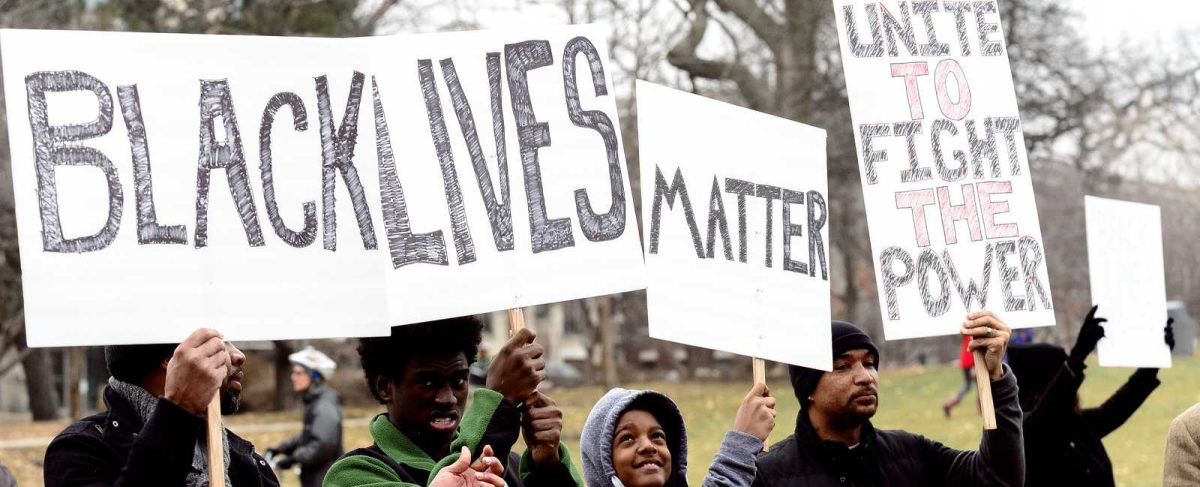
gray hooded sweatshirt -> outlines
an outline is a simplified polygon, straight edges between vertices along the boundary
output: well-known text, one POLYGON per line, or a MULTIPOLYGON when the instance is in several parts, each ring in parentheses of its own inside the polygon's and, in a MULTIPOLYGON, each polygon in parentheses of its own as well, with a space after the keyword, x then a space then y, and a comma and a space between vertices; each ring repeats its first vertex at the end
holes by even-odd
MULTIPOLYGON (((664 429, 672 459, 672 471, 666 487, 687 487, 687 438, 683 418, 676 404, 668 397, 655 391, 614 388, 604 395, 592 409, 585 423, 581 437, 584 479, 589 487, 625 487, 617 477, 612 461, 612 442, 617 421, 624 412, 630 409, 645 410, 654 415, 664 429)), ((755 458, 764 446, 763 441, 749 434, 731 430, 727 432, 703 482, 703 487, 749 487, 755 478, 756 470, 755 458)))

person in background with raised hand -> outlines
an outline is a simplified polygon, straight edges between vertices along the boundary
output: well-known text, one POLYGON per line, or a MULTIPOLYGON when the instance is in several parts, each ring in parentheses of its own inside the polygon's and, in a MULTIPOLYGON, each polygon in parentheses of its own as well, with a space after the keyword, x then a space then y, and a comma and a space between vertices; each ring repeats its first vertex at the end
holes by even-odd
MULTIPOLYGON (((654 391, 613 388, 593 408, 584 426, 581 442, 585 478, 589 487, 686 487, 687 437, 683 417, 675 403, 665 395, 654 391)), ((703 482, 704 487, 749 487, 756 474, 754 458, 760 452, 775 423, 775 401, 765 384, 757 383, 745 397, 736 414, 733 429, 727 432, 703 482)))
MULTIPOLYGON (((1120 427, 1141 405, 1159 385, 1156 368, 1138 368, 1123 386, 1101 405, 1081 410, 1078 391, 1084 379, 1085 361, 1105 335, 1102 324, 1108 320, 1096 316, 1098 306, 1093 306, 1084 320, 1074 346, 1068 355, 1061 347, 1050 344, 1013 345, 1009 352, 1009 363, 1017 377, 1020 388, 1020 401, 1025 414, 1026 487, 1055 486, 1070 484, 1102 487, 1115 485, 1111 461, 1102 442, 1103 438, 1120 427)), ((1164 332, 1164 340, 1170 349, 1174 349, 1173 319, 1168 319, 1164 332)))
POLYGON ((300 433, 267 450, 268 456, 277 468, 288 469, 298 464, 300 468, 300 482, 302 487, 320 487, 326 473, 332 464, 344 453, 342 439, 342 419, 340 402, 337 392, 327 383, 336 369, 336 364, 331 358, 311 347, 289 355, 292 366, 291 379, 294 391, 302 395, 304 405, 303 428, 300 433))
POLYGON ((801 406, 795 434, 775 445, 757 459, 758 474, 753 485, 765 487, 887 486, 891 487, 960 486, 1020 486, 1025 476, 1021 418, 1016 379, 1003 361, 1010 332, 1010 328, 990 311, 969 313, 959 333, 971 337, 970 352, 983 351, 983 361, 989 371, 998 429, 984 430, 978 451, 955 450, 919 435, 897 430, 876 430, 870 421, 879 407, 878 378, 879 352, 868 335, 852 324, 840 320, 832 323, 833 364, 831 372, 796 366, 789 367, 794 391, 801 406))
MULTIPOLYGON (((220 392, 222 414, 233 414, 238 408, 246 356, 214 330, 201 328, 195 331, 179 344, 106 346, 105 351, 106 364, 111 376, 104 394, 107 411, 83 419, 69 426, 51 442, 45 454, 44 479, 47 487, 110 486, 205 486, 209 484, 206 440, 208 403, 220 392)), ((280 484, 265 460, 254 452, 254 446, 226 429, 224 437, 225 484, 240 487, 276 487, 280 484)))

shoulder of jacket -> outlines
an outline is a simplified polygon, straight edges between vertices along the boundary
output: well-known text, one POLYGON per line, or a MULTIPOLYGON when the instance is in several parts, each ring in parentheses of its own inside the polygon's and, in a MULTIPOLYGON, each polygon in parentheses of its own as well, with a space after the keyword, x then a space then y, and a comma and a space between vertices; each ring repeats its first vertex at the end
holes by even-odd
POLYGON ((934 445, 936 442, 921 435, 902 430, 876 430, 876 441, 880 447, 890 449, 905 449, 917 447, 934 445))
POLYGON ((57 435, 46 448, 44 455, 47 463, 53 462, 57 459, 73 462, 77 461, 77 455, 96 455, 106 451, 112 451, 112 446, 104 439, 103 416, 98 421, 93 417, 89 417, 71 424, 57 435))
POLYGON ((1197 403, 1189 408, 1179 415, 1177 419, 1184 421, 1191 422, 1200 421, 1200 403, 1197 403))
POLYGON ((99 413, 79 420, 69 425, 55 437, 54 441, 74 437, 93 437, 98 439, 102 438, 107 425, 108 413, 99 413))
POLYGON ((767 451, 760 454, 757 458, 756 462, 761 470, 763 468, 770 469, 777 466, 793 463, 798 452, 798 446, 794 435, 786 438, 770 446, 767 451))
POLYGON ((1180 414, 1171 421, 1169 430, 1182 430, 1186 432, 1190 432, 1194 430, 1200 430, 1200 403, 1194 405, 1180 414))

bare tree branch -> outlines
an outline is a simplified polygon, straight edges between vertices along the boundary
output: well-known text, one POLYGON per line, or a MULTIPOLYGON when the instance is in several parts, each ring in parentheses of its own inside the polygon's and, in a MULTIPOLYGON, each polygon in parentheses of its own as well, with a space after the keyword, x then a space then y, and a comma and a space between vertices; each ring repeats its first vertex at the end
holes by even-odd
POLYGON ((399 0, 383 0, 365 19, 360 22, 359 27, 360 34, 365 35, 369 35, 374 33, 381 22, 391 9, 399 3, 399 0))
POLYGON ((717 80, 729 80, 734 82, 739 92, 745 99, 749 108, 772 113, 771 98, 768 87, 753 73, 743 65, 737 62, 719 61, 704 59, 697 55, 696 51, 706 32, 709 17, 705 8, 706 0, 692 0, 691 5, 692 18, 689 32, 667 53, 667 61, 672 65, 686 72, 692 76, 717 80))
POLYGON ((719 9, 730 13, 748 26, 758 38, 762 40, 774 54, 778 52, 779 44, 783 41, 785 32, 784 26, 773 18, 759 5, 753 0, 713 0, 719 9))
POLYGON ((14 360, 12 360, 7 364, 0 366, 0 378, 4 377, 7 373, 21 363, 34 349, 26 348, 20 352, 14 360))

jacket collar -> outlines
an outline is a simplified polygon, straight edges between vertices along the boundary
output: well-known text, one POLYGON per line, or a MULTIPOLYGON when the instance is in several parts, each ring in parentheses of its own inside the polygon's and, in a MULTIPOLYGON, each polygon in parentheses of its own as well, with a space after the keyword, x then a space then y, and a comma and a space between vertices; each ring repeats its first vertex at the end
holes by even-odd
POLYGON ((839 477, 849 477, 856 480, 855 485, 880 485, 879 465, 876 457, 877 443, 877 433, 869 419, 863 423, 859 443, 853 449, 839 441, 825 440, 820 437, 810 421, 806 410, 802 409, 798 414, 795 437, 799 445, 813 455, 824 470, 839 477))
POLYGON ((100 416, 101 422, 97 427, 106 441, 119 451, 127 451, 132 446, 132 442, 143 428, 144 423, 130 402, 114 390, 106 387, 103 398, 108 411, 100 416))
POLYGON ((305 404, 309 404, 321 397, 327 391, 327 385, 323 382, 315 382, 302 394, 302 400, 305 404))
MULTIPOLYGON (((100 416, 102 420, 98 427, 105 441, 122 451, 127 451, 131 446, 133 441, 145 425, 129 401, 111 388, 105 388, 103 398, 108 411, 100 416)), ((252 457, 254 453, 254 445, 226 428, 227 435, 231 451, 235 451, 246 457, 252 457)))
POLYGON ((387 413, 380 413, 371 420, 369 430, 372 437, 381 450, 398 463, 421 470, 432 472, 437 462, 393 425, 389 419, 387 413))

